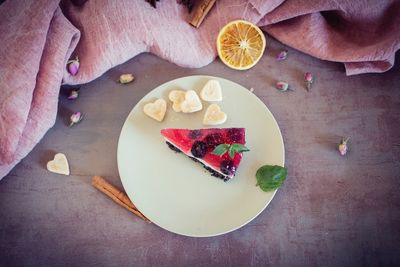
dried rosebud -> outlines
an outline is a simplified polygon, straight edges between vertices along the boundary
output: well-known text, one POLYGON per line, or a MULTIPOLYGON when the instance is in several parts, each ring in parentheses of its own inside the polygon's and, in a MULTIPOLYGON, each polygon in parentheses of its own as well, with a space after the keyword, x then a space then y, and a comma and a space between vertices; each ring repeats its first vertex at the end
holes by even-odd
POLYGON ((313 77, 312 73, 308 72, 306 72, 304 76, 305 81, 309 82, 313 82, 313 77))
POLYGON ((136 78, 132 75, 134 74, 123 74, 121 75, 120 76, 118 82, 122 84, 126 84, 131 82, 136 78))
POLYGON ((71 127, 76 124, 80 123, 83 118, 83 114, 80 112, 76 112, 72 114, 70 118, 70 122, 69 127, 71 127))
POLYGON ((79 62, 79 58, 77 56, 76 59, 70 60, 67 62, 68 70, 68 72, 73 76, 74 76, 78 73, 80 64, 79 62))
POLYGON ((277 57, 276 60, 281 61, 286 59, 287 57, 288 51, 286 50, 284 50, 280 52, 277 57))
POLYGON ((69 100, 73 100, 78 98, 79 96, 79 90, 71 90, 69 95, 67 99, 69 100))
POLYGON ((341 142, 339 143, 338 148, 339 151, 342 156, 346 155, 348 151, 348 143, 347 145, 349 138, 342 138, 341 142))
POLYGON ((311 88, 312 83, 314 82, 314 78, 312 74, 313 73, 307 72, 306 72, 304 76, 304 78, 306 85, 307 90, 310 90, 311 88))
POLYGON ((281 91, 294 90, 290 88, 288 83, 287 82, 279 81, 276 84, 276 89, 280 90, 281 91))

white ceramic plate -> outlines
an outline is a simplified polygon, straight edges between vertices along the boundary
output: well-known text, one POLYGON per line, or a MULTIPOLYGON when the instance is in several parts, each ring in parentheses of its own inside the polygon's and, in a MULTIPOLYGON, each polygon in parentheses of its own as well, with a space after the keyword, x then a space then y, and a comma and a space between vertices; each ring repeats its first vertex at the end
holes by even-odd
POLYGON ((229 80, 208 76, 189 76, 170 81, 157 87, 145 96, 131 111, 122 129, 118 145, 118 168, 123 185, 128 195, 139 210, 155 224, 169 231, 186 236, 201 237, 220 235, 234 230, 248 223, 264 210, 273 197, 276 191, 266 193, 256 186, 255 174, 258 168, 266 164, 284 166, 284 145, 280 130, 275 119, 269 110, 255 95, 245 88, 229 80), (246 127, 246 145, 251 151, 245 153, 234 179, 226 182, 211 176, 202 166, 182 154, 175 153, 168 148, 160 134, 161 128, 203 128, 202 118, 209 103, 203 102, 204 107, 202 111, 190 114, 175 113, 167 96, 169 91, 173 89, 195 90, 199 93, 203 85, 211 78, 220 80, 223 94, 223 101, 219 103, 221 107, 228 115, 228 121, 219 127, 246 127), (163 122, 158 122, 146 116, 143 112, 143 106, 162 96, 168 103, 167 112, 163 122))

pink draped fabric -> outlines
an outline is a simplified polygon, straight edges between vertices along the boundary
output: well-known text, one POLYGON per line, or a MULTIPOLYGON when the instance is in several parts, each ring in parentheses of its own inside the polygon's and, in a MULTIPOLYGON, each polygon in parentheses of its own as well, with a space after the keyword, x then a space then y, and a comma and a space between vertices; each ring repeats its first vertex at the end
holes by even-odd
POLYGON ((265 31, 283 43, 318 58, 344 63, 348 75, 370 72, 384 72, 393 66, 395 53, 400 47, 400 1, 364 1, 273 0, 269 1, 255 0, 219 0, 199 30, 187 24, 189 17, 185 8, 174 1, 160 0, 156 10, 143 0, 132 1, 88 0, 82 5, 75 5, 69 1, 43 0, 9 0, 0 5, 0 78, 0 179, 6 175, 35 145, 55 122, 60 84, 77 84, 86 83, 100 76, 109 69, 143 52, 150 52, 181 66, 193 68, 205 66, 214 60, 217 54, 215 40, 219 30, 225 23, 235 19, 244 19, 257 24, 265 31), (69 75, 65 67, 68 59, 78 55, 82 66, 76 76, 69 75))

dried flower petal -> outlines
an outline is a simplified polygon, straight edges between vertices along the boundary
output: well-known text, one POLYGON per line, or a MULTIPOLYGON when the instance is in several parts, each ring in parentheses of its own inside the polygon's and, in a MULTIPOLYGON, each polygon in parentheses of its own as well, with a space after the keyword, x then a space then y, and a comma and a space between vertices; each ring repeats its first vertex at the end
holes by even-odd
POLYGON ((70 122, 69 127, 73 127, 72 126, 81 122, 83 118, 83 114, 80 112, 76 112, 72 114, 70 118, 70 122))
POLYGON ((73 89, 75 90, 71 90, 69 95, 67 99, 69 100, 73 100, 78 98, 79 96, 79 89, 73 89))
POLYGON ((73 76, 74 76, 78 73, 80 65, 79 60, 79 59, 77 56, 76 59, 70 60, 67 62, 68 72, 73 76))
POLYGON ((313 77, 312 73, 308 72, 306 72, 304 76, 305 84, 306 82, 306 87, 308 91, 311 89, 311 86, 314 81, 314 77, 313 77))
POLYGON ((342 139, 338 146, 339 153, 343 156, 347 154, 348 150, 348 143, 347 145, 349 138, 342 138, 342 139))
POLYGON ((131 82, 136 78, 132 75, 134 74, 123 74, 121 75, 120 76, 118 82, 122 84, 126 84, 131 82))
POLYGON ((279 81, 276 84, 276 89, 280 90, 281 91, 293 90, 293 88, 292 90, 287 82, 279 81))
POLYGON ((284 50, 280 52, 277 57, 276 60, 281 61, 286 59, 287 58, 288 50, 284 50))

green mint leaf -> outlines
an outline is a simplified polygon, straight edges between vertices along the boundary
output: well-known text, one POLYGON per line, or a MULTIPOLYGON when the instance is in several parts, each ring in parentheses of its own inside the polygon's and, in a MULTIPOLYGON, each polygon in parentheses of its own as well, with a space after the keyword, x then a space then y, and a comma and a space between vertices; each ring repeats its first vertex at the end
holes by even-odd
POLYGON ((235 151, 232 144, 229 148, 229 155, 231 159, 233 159, 235 154, 235 151))
POLYGON ((230 146, 227 144, 222 144, 218 145, 213 151, 212 154, 214 154, 220 156, 221 156, 227 152, 230 146))
POLYGON ((232 150, 236 153, 238 153, 250 151, 247 147, 241 144, 235 143, 234 142, 231 146, 232 150))
POLYGON ((250 151, 247 147, 241 144, 235 143, 234 143, 230 145, 229 151, 229 155, 233 160, 235 153, 238 153, 250 151))
POLYGON ((212 153, 216 155, 221 156, 224 154, 228 151, 229 153, 229 155, 233 160, 235 153, 239 153, 243 152, 250 151, 247 147, 241 144, 234 143, 232 144, 221 144, 216 147, 213 151, 212 153))
POLYGON ((268 165, 264 165, 257 170, 256 174, 257 184, 255 185, 260 186, 260 188, 265 192, 274 190, 278 188, 282 185, 286 178, 287 174, 287 168, 275 165, 274 166, 268 165))

